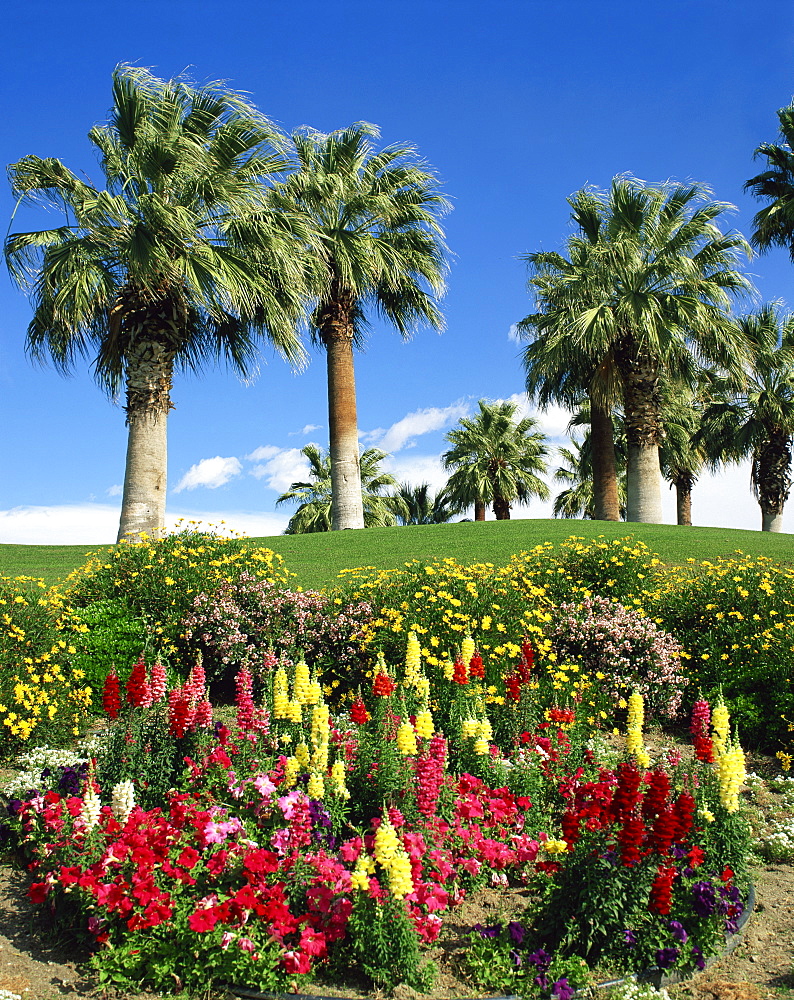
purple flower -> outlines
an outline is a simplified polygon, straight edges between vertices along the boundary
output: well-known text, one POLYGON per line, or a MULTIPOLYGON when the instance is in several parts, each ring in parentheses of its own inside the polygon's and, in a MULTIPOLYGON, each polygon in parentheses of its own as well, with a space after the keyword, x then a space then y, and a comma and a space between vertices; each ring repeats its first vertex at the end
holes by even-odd
POLYGON ((692 887, 693 899, 693 907, 698 915, 702 917, 707 917, 714 913, 717 905, 716 895, 714 887, 710 882, 698 882, 692 887))
POLYGON ((570 985, 566 977, 562 977, 553 984, 552 989, 552 995, 558 997, 558 1000, 571 1000, 575 993, 574 987, 570 985))
POLYGON ((508 923, 507 928, 509 935, 513 943, 520 946, 523 942, 525 934, 525 930, 522 924, 514 921, 508 923))
POLYGON ((522 963, 522 959, 519 953, 514 948, 508 953, 516 968, 521 967, 522 963))
POLYGON ((696 945, 692 945, 692 953, 696 967, 700 970, 705 969, 705 961, 702 950, 696 945))
POLYGON ((482 938, 487 939, 491 939, 498 936, 502 929, 501 924, 492 925, 487 927, 478 923, 472 928, 479 933, 482 938))
POLYGON ((688 933, 679 921, 674 920, 669 922, 668 926, 672 933, 674 938, 678 943, 683 944, 688 940, 688 933))
POLYGON ((19 799, 10 799, 7 804, 6 809, 10 816, 15 816, 19 813, 23 806, 23 802, 19 799))
POLYGON ((658 967, 664 969, 669 968, 674 965, 679 956, 679 949, 672 947, 661 949, 656 950, 656 960, 658 967))
POLYGON ((624 930, 624 940, 628 947, 633 947, 636 943, 636 936, 632 930, 628 928, 624 930))
POLYGON ((527 956, 527 961, 534 966, 541 972, 547 971, 551 963, 551 956, 542 948, 527 956))

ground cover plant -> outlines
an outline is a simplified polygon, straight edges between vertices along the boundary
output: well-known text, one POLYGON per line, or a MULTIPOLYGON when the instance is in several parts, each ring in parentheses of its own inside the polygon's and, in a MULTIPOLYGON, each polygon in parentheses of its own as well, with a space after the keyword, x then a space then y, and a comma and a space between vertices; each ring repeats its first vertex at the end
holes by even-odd
MULTIPOLYGON (((379 986, 428 987, 434 974, 426 955, 451 909, 482 887, 521 886, 529 902, 505 919, 471 928, 461 965, 474 989, 566 998, 598 962, 620 971, 697 968, 735 926, 746 900, 750 827, 740 799, 745 763, 734 725, 777 750, 782 770, 791 767, 789 721, 775 731, 761 687, 764 658, 792 644, 788 569, 754 558, 670 568, 634 537, 577 537, 519 552, 502 564, 412 560, 391 571, 358 568, 322 594, 300 592, 274 554, 193 530, 95 562, 63 593, 26 581, 4 582, 0 719, 9 717, 21 667, 34 667, 38 685, 83 691, 80 717, 62 700, 41 703, 34 727, 3 725, 0 737, 7 752, 30 745, 40 735, 63 741, 88 717, 91 689, 81 681, 82 664, 91 663, 94 705, 101 705, 110 729, 79 765, 34 759, 21 784, 9 790, 7 835, 36 871, 32 895, 54 919, 78 930, 105 985, 197 988, 211 981, 283 991, 354 965, 379 986), (642 734, 648 722, 690 726, 690 746, 678 751, 653 752, 642 734), (726 618, 738 650, 755 653, 753 682, 737 693, 742 658, 731 648, 733 673, 721 676, 718 651, 726 618), (211 703, 207 682, 225 677, 231 708, 211 703), (712 635, 699 611, 716 615, 712 635)), ((791 817, 782 813, 774 825, 751 832, 769 858, 786 854, 791 817)))

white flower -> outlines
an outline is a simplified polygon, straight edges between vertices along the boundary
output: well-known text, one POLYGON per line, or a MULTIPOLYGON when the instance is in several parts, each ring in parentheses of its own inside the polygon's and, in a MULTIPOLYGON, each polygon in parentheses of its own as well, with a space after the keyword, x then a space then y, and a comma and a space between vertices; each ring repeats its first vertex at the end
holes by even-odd
POLYGON ((81 812, 81 816, 84 822, 87 831, 92 829, 99 821, 101 810, 101 799, 92 787, 89 787, 83 798, 83 806, 81 812))
POLYGON ((118 822, 123 826, 126 822, 135 804, 134 785, 131 780, 126 780, 118 783, 113 789, 111 806, 113 813, 118 822))

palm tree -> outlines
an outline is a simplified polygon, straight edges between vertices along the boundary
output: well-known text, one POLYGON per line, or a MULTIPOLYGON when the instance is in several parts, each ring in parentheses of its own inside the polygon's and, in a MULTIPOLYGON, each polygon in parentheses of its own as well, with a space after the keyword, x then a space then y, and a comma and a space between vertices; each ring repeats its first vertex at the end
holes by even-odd
POLYGON ((751 485, 762 511, 762 531, 782 531, 782 513, 792 485, 791 465, 794 436, 794 314, 785 314, 778 303, 766 304, 757 312, 740 318, 738 322, 744 334, 756 348, 756 355, 745 384, 739 390, 726 379, 722 380, 722 399, 717 398, 707 406, 704 414, 702 439, 712 458, 724 461, 740 461, 747 457, 752 458, 751 485))
MULTIPOLYGON (((332 509, 333 501, 331 453, 321 450, 317 445, 309 444, 300 450, 309 461, 309 481, 292 483, 289 490, 276 500, 276 506, 286 503, 296 503, 300 505, 290 520, 285 534, 313 533, 332 530, 332 509)), ((360 457, 361 478, 365 527, 391 527, 409 515, 407 507, 401 495, 383 494, 382 489, 399 485, 394 477, 380 468, 380 464, 387 456, 382 450, 372 448, 364 451, 360 457)))
POLYGON ((475 520, 484 520, 485 504, 492 503, 496 519, 510 519, 511 502, 528 503, 532 496, 545 500, 550 496, 548 487, 538 476, 546 473, 545 456, 547 452, 544 435, 536 431, 537 421, 529 416, 515 421, 516 404, 508 401, 490 403, 480 399, 479 411, 474 418, 462 418, 458 428, 454 428, 445 437, 453 446, 441 456, 444 466, 453 471, 441 495, 458 512, 475 503, 475 520))
POLYGON ((716 222, 730 206, 710 200, 710 189, 698 184, 649 186, 631 177, 616 176, 608 193, 583 191, 569 199, 581 234, 591 245, 581 268, 561 270, 560 290, 551 301, 552 315, 545 330, 552 348, 579 350, 594 372, 604 366, 615 371, 620 383, 628 448, 627 485, 627 520, 657 523, 661 521, 659 446, 662 436, 662 377, 695 379, 699 363, 710 362, 738 375, 750 352, 727 311, 733 297, 751 290, 750 282, 737 268, 739 254, 751 252, 741 234, 721 232, 716 222))
POLYGON ((333 504, 333 530, 364 527, 361 491, 353 347, 362 345, 367 326, 367 311, 373 310, 388 320, 407 339, 419 323, 440 329, 443 321, 436 301, 443 291, 444 245, 438 218, 448 207, 433 175, 411 146, 397 144, 376 152, 371 141, 379 136, 376 126, 360 122, 327 135, 305 129, 293 136, 299 167, 278 190, 279 204, 303 214, 319 242, 316 307, 311 320, 314 336, 326 349, 333 504))
POLYGON ((128 439, 119 539, 158 534, 165 523, 166 431, 174 368, 199 369, 208 358, 223 358, 242 374, 248 371, 259 337, 265 335, 283 356, 295 363, 303 356, 295 331, 303 306, 305 230, 286 214, 269 208, 265 184, 287 167, 283 138, 269 121, 239 95, 216 83, 197 87, 182 79, 161 82, 144 69, 121 65, 113 73, 113 104, 107 124, 92 128, 88 138, 99 151, 107 187, 95 189, 56 159, 29 155, 9 167, 12 189, 20 201, 42 201, 65 216, 65 223, 51 230, 13 234, 6 242, 6 258, 13 278, 31 293, 35 313, 28 329, 28 348, 35 358, 51 357, 57 367, 68 371, 78 355, 93 357, 96 380, 112 396, 125 389, 128 439))
POLYGON ((703 409, 703 393, 693 389, 687 385, 665 386, 663 409, 664 436, 660 446, 660 460, 662 475, 676 491, 677 525, 682 526, 692 526, 692 493, 698 477, 701 473, 707 459, 701 432, 703 409))
POLYGON ((612 411, 619 395, 613 355, 609 351, 605 357, 591 357, 568 337, 554 337, 554 331, 573 322, 581 309, 590 303, 570 299, 569 289, 576 279, 587 278, 591 254, 598 252, 599 226, 589 226, 594 213, 586 211, 591 194, 580 191, 570 202, 581 231, 571 236, 567 245, 568 257, 554 252, 530 253, 526 258, 532 272, 528 285, 535 294, 537 312, 526 317, 517 325, 520 331, 534 339, 523 352, 527 396, 545 410, 552 402, 575 411, 587 400, 588 423, 590 427, 590 466, 592 470, 593 519, 620 521, 621 511, 619 477, 615 449, 612 411))
POLYGON ((406 505, 407 513, 397 518, 402 526, 441 524, 450 522, 454 513, 442 492, 434 496, 430 495, 430 487, 428 483, 423 483, 418 486, 412 486, 407 483, 401 483, 399 490, 399 495, 406 505))
MULTIPOLYGON (((561 447, 557 449, 563 464, 556 469, 553 478, 567 487, 555 497, 553 512, 555 517, 596 519, 595 514, 597 509, 595 487, 593 438, 590 407, 584 405, 574 414, 568 426, 569 433, 576 428, 586 429, 582 442, 571 437, 572 449, 561 447)), ((625 436, 622 425, 622 419, 618 419, 612 444, 615 458, 617 502, 619 519, 625 518, 626 508, 625 436)))
POLYGON ((750 242, 763 253, 773 246, 787 247, 794 261, 794 104, 778 110, 781 144, 763 143, 755 150, 754 158, 766 158, 767 169, 746 182, 744 188, 751 191, 758 200, 768 200, 769 204, 758 212, 753 219, 754 230, 750 242))

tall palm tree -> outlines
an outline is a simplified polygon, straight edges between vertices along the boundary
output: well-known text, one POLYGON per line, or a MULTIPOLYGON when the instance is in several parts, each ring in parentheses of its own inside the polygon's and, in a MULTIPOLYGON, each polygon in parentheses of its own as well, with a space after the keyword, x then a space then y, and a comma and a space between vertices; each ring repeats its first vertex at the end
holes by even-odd
POLYGON ((586 398, 590 436, 590 462, 593 479, 593 519, 620 521, 621 511, 619 476, 615 449, 612 411, 619 398, 619 388, 612 351, 602 357, 591 356, 568 337, 554 337, 554 331, 574 322, 580 310, 590 304, 571 297, 569 290, 578 278, 578 296, 592 266, 590 256, 598 252, 599 226, 590 224, 596 216, 589 210, 590 192, 580 192, 568 201, 581 228, 567 241, 568 256, 554 252, 529 253, 526 258, 532 272, 528 284, 535 295, 537 312, 526 317, 518 325, 519 331, 533 338, 523 355, 527 395, 544 409, 553 402, 572 411, 580 408, 586 398))
MULTIPOLYGON (((298 503, 299 507, 290 520, 285 534, 311 533, 331 530, 333 497, 331 455, 314 444, 308 444, 301 451, 309 461, 309 480, 291 484, 290 489, 276 500, 276 506, 286 503, 298 503)), ((385 488, 399 486, 398 481, 389 473, 379 468, 387 453, 375 448, 364 450, 360 457, 361 478, 365 527, 392 527, 409 515, 404 499, 398 494, 386 494, 382 492, 385 488)))
POLYGON ((167 465, 166 434, 174 368, 198 369, 210 358, 223 358, 241 373, 247 372, 259 337, 264 336, 292 363, 303 357, 295 329, 305 301, 300 293, 306 278, 301 249, 309 235, 299 222, 268 207, 266 185, 288 166, 281 134, 248 101, 219 83, 196 87, 183 79, 160 81, 144 69, 121 65, 113 73, 113 104, 107 124, 91 128, 88 138, 99 151, 106 188, 95 188, 55 159, 29 155, 9 167, 12 189, 20 201, 43 202, 65 216, 64 223, 50 230, 13 234, 6 242, 6 257, 13 279, 30 291, 35 313, 28 329, 28 348, 35 357, 50 356, 58 367, 67 371, 79 355, 92 357, 97 382, 112 396, 124 388, 128 439, 119 539, 156 534, 164 527, 167 465))
POLYGON ((739 390, 726 379, 722 380, 722 399, 717 398, 708 405, 704 413, 702 439, 712 458, 728 461, 738 461, 751 457, 751 486, 762 510, 762 531, 782 531, 782 513, 792 485, 792 444, 794 440, 794 314, 785 314, 778 303, 770 303, 755 313, 740 318, 738 323, 757 351, 745 384, 739 390))
POLYGON ((407 513, 397 518, 403 526, 440 524, 449 522, 454 517, 454 512, 442 492, 434 496, 430 494, 430 486, 427 482, 415 487, 408 483, 401 483, 399 490, 399 495, 406 505, 407 513))
POLYGON ((529 416, 515 421, 516 404, 508 401, 490 403, 480 399, 478 413, 472 418, 462 418, 458 427, 451 430, 445 437, 453 446, 441 456, 445 469, 454 470, 441 494, 454 509, 461 510, 475 502, 475 520, 484 520, 485 504, 492 503, 496 519, 510 519, 511 502, 528 503, 533 496, 546 500, 550 495, 548 487, 538 476, 546 473, 545 457, 548 451, 545 445, 545 435, 535 430, 537 421, 529 416))
POLYGON ((659 446, 662 436, 662 377, 694 379, 700 363, 709 362, 738 375, 751 352, 727 312, 734 297, 750 291, 752 286, 738 268, 739 256, 751 250, 739 233, 723 233, 716 223, 730 206, 711 200, 709 188, 699 184, 650 186, 626 175, 614 178, 609 192, 584 191, 572 196, 573 220, 591 245, 582 268, 562 274, 561 303, 551 301, 554 314, 545 331, 553 347, 568 339, 568 350, 579 349, 595 371, 602 365, 613 366, 620 383, 628 447, 627 488, 628 521, 661 522, 661 493, 659 446))
POLYGON ((781 143, 763 143, 756 148, 754 158, 766 158, 768 168, 746 182, 743 188, 750 191, 758 200, 766 200, 770 203, 754 216, 751 243, 763 253, 773 246, 787 247, 794 261, 794 104, 778 110, 781 143))
POLYGON ((444 245, 439 218, 449 205, 439 190, 436 178, 411 146, 396 144, 376 152, 372 141, 380 134, 375 126, 361 122, 327 135, 305 129, 292 136, 299 167, 278 190, 279 204, 303 214, 319 242, 316 305, 311 321, 314 335, 326 350, 333 495, 332 529, 361 528, 365 523, 362 506, 353 348, 362 344, 367 327, 367 313, 373 310, 385 318, 407 339, 419 323, 440 329, 442 320, 437 301, 443 291, 444 245))

